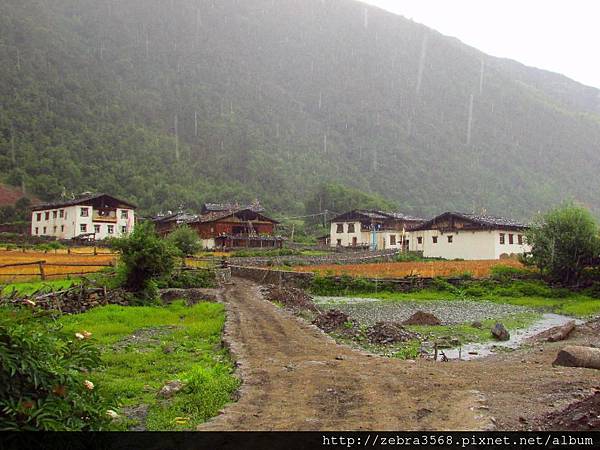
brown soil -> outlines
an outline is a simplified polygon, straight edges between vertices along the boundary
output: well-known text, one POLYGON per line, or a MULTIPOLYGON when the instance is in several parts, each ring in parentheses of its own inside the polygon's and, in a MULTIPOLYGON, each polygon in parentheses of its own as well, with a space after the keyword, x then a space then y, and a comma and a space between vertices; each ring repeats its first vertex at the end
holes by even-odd
POLYGON ((394 322, 378 322, 367 330, 367 336, 370 342, 374 344, 389 344, 408 341, 417 337, 417 335, 405 329, 401 324, 394 322))
MULTIPOLYGON (((337 344, 320 330, 263 299, 256 284, 237 279, 235 285, 227 287, 224 296, 228 313, 224 341, 229 344, 243 382, 239 401, 227 407, 222 415, 198 428, 204 430, 438 430, 527 429, 535 418, 562 409, 574 401, 592 393, 594 386, 600 385, 600 371, 575 368, 553 368, 551 364, 562 343, 536 344, 529 348, 484 359, 465 362, 402 361, 369 355, 337 344)), ((584 329, 573 333, 568 342, 585 344, 598 339, 594 333, 584 329)))
POLYGON ((403 322, 403 325, 441 325, 441 322, 435 315, 421 311, 418 311, 409 318, 403 322))

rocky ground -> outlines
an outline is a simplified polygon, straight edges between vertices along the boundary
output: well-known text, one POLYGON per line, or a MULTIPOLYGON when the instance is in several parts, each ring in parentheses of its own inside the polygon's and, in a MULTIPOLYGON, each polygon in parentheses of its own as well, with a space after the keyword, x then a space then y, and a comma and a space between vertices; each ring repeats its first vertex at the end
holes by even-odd
POLYGON ((496 319, 516 314, 535 311, 524 307, 505 304, 499 304, 490 302, 460 301, 420 301, 416 302, 404 301, 400 302, 386 301, 377 301, 376 307, 373 303, 373 299, 365 299, 338 297, 315 297, 315 304, 324 309, 333 308, 343 311, 360 323, 369 326, 381 321, 403 322, 419 311, 432 314, 438 318, 443 325, 467 323, 489 319, 496 319))
MULTIPOLYGON (((553 367, 552 362, 565 342, 535 342, 516 351, 472 361, 435 362, 426 360, 404 361, 371 355, 338 344, 316 327, 264 299, 257 284, 236 278, 235 284, 226 288, 224 299, 228 314, 224 340, 230 347, 243 383, 238 402, 227 407, 219 417, 199 427, 203 430, 437 430, 525 429, 533 428, 536 420, 569 407, 574 402, 591 398, 600 382, 600 371, 580 368, 553 367)), ((588 327, 579 327, 569 338, 569 344, 599 345, 597 329, 588 327)))

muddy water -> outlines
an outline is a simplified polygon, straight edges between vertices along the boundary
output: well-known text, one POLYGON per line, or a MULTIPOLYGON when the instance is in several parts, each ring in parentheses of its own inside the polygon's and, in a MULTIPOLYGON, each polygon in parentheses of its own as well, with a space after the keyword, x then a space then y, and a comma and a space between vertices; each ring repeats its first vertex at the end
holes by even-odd
POLYGON ((548 313, 543 315, 541 319, 530 326, 526 328, 511 331, 510 341, 495 341, 483 343, 464 344, 461 348, 456 348, 444 350, 444 353, 448 359, 457 359, 468 360, 488 356, 499 350, 508 349, 517 349, 527 339, 556 326, 561 326, 571 321, 575 321, 576 325, 584 322, 566 316, 548 313))

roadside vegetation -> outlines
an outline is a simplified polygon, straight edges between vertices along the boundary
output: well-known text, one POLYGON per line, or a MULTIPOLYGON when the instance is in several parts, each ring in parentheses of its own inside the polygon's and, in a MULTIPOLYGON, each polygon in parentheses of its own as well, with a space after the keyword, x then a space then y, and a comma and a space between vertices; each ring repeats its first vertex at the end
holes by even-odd
POLYGON ((158 288, 212 287, 216 281, 208 270, 183 270, 176 265, 194 245, 193 239, 167 240, 159 238, 150 226, 142 224, 129 236, 111 241, 110 246, 121 254, 117 267, 82 278, 14 283, 2 287, 2 296, 9 301, 0 302, 0 430, 190 430, 215 415, 226 404, 234 400, 239 383, 227 351, 220 343, 225 316, 223 305, 213 303, 175 300, 164 304, 159 297, 158 288), (95 307, 79 314, 65 315, 56 310, 42 311, 37 305, 35 296, 45 293, 55 293, 75 286, 80 283, 92 284, 125 293, 128 306, 112 305, 95 307), (16 297, 25 298, 13 307, 16 297))

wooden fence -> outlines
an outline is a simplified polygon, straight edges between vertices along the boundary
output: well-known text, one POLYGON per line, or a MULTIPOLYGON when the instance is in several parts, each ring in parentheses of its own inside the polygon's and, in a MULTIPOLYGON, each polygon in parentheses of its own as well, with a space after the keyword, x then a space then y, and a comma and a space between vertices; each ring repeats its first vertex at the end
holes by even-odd
POLYGON ((103 262, 89 263, 70 263, 66 262, 54 263, 49 263, 43 259, 39 261, 5 264, 0 265, 0 269, 16 267, 28 267, 37 266, 39 273, 0 273, 0 277, 26 277, 39 276, 42 281, 44 281, 52 277, 59 277, 75 275, 84 275, 98 272, 98 270, 91 270, 79 272, 72 272, 51 274, 47 274, 46 267, 91 267, 98 268, 115 266, 114 262, 102 263, 103 262))

